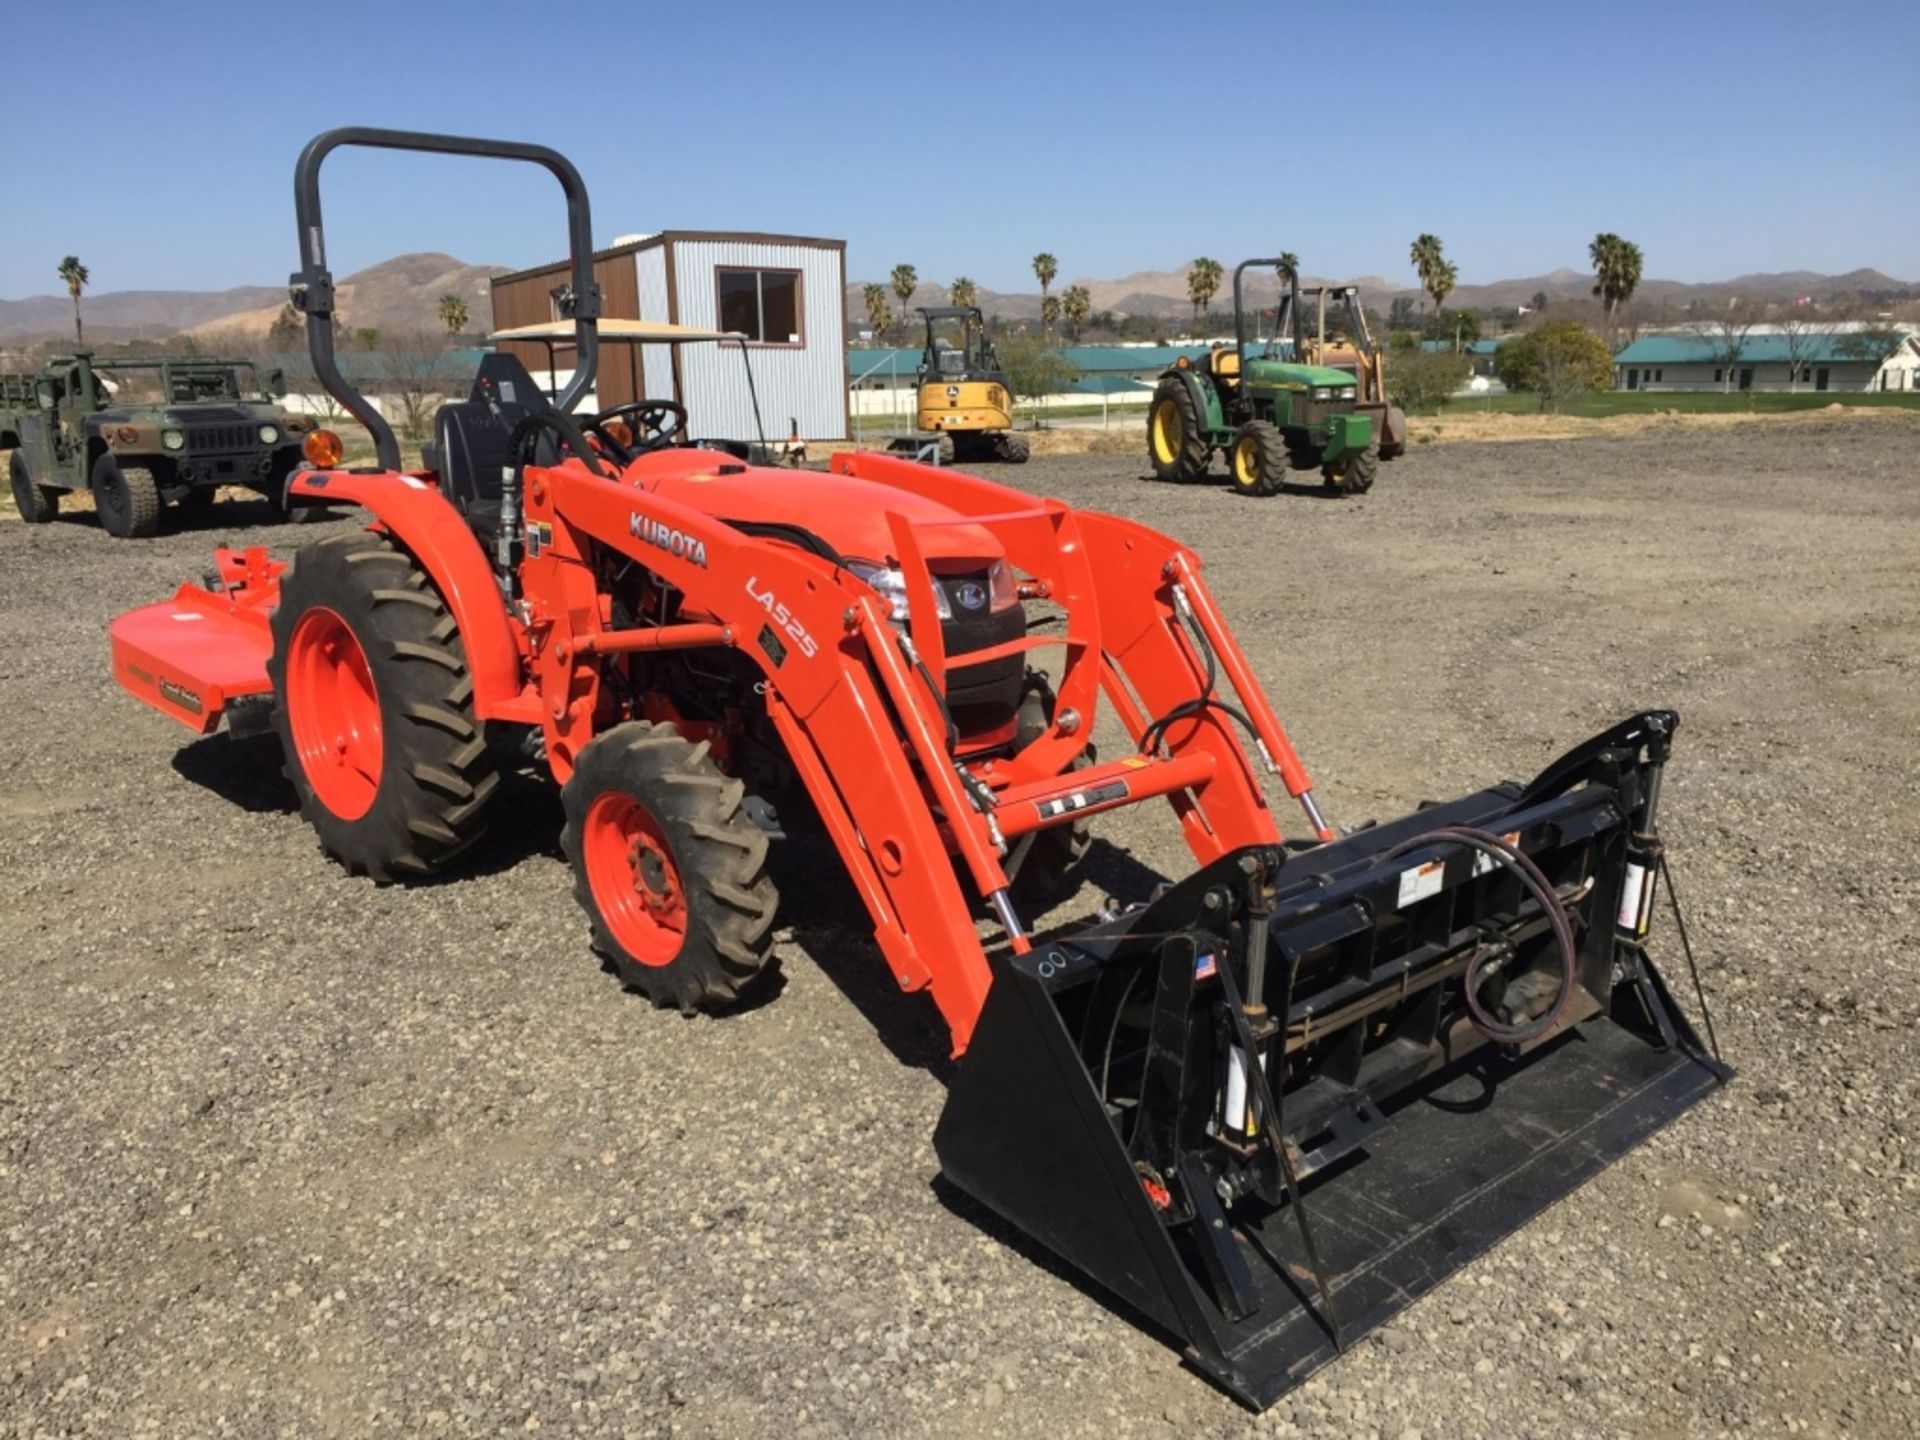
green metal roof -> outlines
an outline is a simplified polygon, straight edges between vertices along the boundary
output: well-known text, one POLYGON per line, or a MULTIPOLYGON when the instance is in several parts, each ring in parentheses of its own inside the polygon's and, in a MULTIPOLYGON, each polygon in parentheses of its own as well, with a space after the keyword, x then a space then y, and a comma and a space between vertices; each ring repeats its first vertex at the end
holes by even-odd
MULTIPOLYGON (((1842 332, 1801 337, 1794 353, 1790 355, 1786 336, 1777 333, 1749 334, 1740 343, 1739 364, 1789 364, 1874 363, 1877 358, 1849 345, 1860 343, 1857 335, 1842 332)), ((1631 366, 1670 364, 1726 364, 1731 343, 1712 336, 1674 335, 1653 335, 1634 341, 1615 354, 1615 364, 1631 366)))
MULTIPOLYGON (((1497 338, 1483 338, 1466 342, 1460 348, 1461 352, 1470 356, 1492 358, 1505 337, 1497 338)), ((1456 349, 1453 340, 1422 340, 1421 347, 1426 353, 1451 353, 1456 349)))

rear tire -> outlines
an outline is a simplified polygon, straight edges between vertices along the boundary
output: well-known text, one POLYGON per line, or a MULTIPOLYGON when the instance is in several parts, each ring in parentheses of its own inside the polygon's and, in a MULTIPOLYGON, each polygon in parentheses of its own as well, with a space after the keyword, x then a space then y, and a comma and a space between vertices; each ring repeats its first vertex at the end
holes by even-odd
POLYGON ((1379 450, 1380 460, 1396 459, 1406 452, 1406 416, 1398 406, 1389 405, 1386 410, 1379 450))
POLYGON ((383 883, 430 875, 444 868, 484 833, 484 810, 499 780, 474 711, 473 687, 457 625, 419 563, 381 536, 359 532, 304 546, 282 578, 280 602, 271 620, 273 648, 267 668, 276 699, 275 723, 302 814, 315 829, 323 849, 346 869, 383 883))
POLYGON ((743 809, 745 786, 713 765, 707 744, 687 742, 672 726, 641 721, 621 724, 594 738, 582 751, 561 796, 566 821, 561 844, 574 873, 576 898, 591 920, 593 945, 628 989, 685 1012, 729 1006, 769 967, 777 891, 765 871, 771 841, 743 809))
POLYGON ((1147 427, 1148 454, 1156 476, 1163 481, 1186 484, 1206 474, 1212 455, 1205 423, 1186 380, 1177 375, 1167 375, 1158 383, 1150 406, 1147 427))
POLYGON ((162 505, 159 489, 150 470, 144 466, 121 463, 111 452, 99 455, 90 473, 90 486, 101 525, 111 535, 117 538, 148 538, 157 532, 162 505))
POLYGON ((1281 489, 1288 473, 1288 454, 1285 440, 1277 426, 1267 421, 1253 420, 1239 426, 1230 458, 1230 470, 1235 490, 1244 495, 1260 497, 1271 496, 1281 489))
POLYGON ((58 492, 33 482, 25 456, 21 450, 16 449, 10 452, 9 468, 12 497, 23 521, 29 524, 43 524, 51 522, 58 514, 58 492))

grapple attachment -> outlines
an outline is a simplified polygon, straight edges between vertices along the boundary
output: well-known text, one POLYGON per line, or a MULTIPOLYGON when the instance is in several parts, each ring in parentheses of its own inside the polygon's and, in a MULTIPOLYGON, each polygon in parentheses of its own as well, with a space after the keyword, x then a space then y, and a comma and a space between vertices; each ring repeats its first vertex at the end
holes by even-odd
POLYGON ((1676 715, 1648 711, 1581 745, 1527 786, 1499 786, 1300 852, 1253 846, 1227 856, 1115 921, 1009 959, 998 972, 934 1138, 945 1176, 1183 1342, 1190 1360, 1245 1403, 1260 1408, 1731 1077, 1691 1028, 1644 949, 1662 858, 1654 817, 1676 715))

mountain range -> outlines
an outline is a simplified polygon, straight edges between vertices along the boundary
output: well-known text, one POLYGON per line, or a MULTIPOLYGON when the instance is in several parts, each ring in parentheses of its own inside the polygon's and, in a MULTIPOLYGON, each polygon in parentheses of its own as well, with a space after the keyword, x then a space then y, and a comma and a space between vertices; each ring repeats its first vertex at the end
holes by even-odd
MULTIPOLYGON (((1697 282, 1645 279, 1636 290, 1636 299, 1683 308, 1692 301, 1725 302, 1733 298, 1789 302, 1803 296, 1824 299, 1870 293, 1920 293, 1920 282, 1900 281, 1874 269, 1861 269, 1834 276, 1805 271, 1747 274, 1724 281, 1697 282)), ((1191 313, 1185 269, 1136 272, 1116 280, 1058 278, 1051 289, 1058 296, 1072 283, 1084 284, 1089 291, 1092 311, 1179 319, 1191 313)), ((1552 300, 1591 298, 1594 276, 1563 266, 1546 274, 1458 286, 1447 298, 1450 308, 1526 307, 1540 293, 1552 300)), ((1418 286, 1379 276, 1328 277, 1302 274, 1302 287, 1354 283, 1369 306, 1384 311, 1398 298, 1423 299, 1418 286)), ((1038 291, 1008 293, 979 288, 976 301, 984 313, 1014 320, 1039 318, 1041 299, 1038 291)), ((1271 306, 1278 296, 1279 281, 1270 268, 1246 274, 1246 295, 1251 302, 1271 306)), ((918 286, 908 306, 946 303, 949 294, 944 286, 928 283, 918 286)), ((848 283, 848 315, 864 327, 863 281, 848 283)), ((1218 309, 1230 308, 1232 275, 1230 269, 1212 303, 1218 309)), ((889 306, 897 313, 902 306, 889 288, 889 306)))
MULTIPOLYGON (((218 291, 104 291, 83 296, 82 309, 88 335, 97 341, 162 340, 186 333, 203 342, 225 334, 252 341, 264 336, 286 301, 285 287, 254 285, 218 291)), ((346 328, 374 328, 390 333, 439 328, 436 307, 441 296, 453 292, 468 301, 471 331, 485 328, 490 317, 488 280, 506 267, 475 265, 436 251, 401 255, 349 275, 338 283, 339 307, 346 328)), ((1649 278, 1641 282, 1635 298, 1682 308, 1694 300, 1829 298, 1867 293, 1920 292, 1920 282, 1902 282, 1872 268, 1836 275, 1799 271, 1743 275, 1724 281, 1696 283, 1649 278)), ((1074 282, 1087 286, 1094 310, 1177 319, 1190 313, 1184 269, 1141 271, 1111 280, 1059 278, 1053 289, 1058 295, 1074 282)), ((1592 292, 1593 276, 1565 267, 1541 275, 1461 285, 1449 297, 1450 306, 1465 308, 1528 305, 1537 293, 1553 299, 1586 298, 1592 292)), ((0 301, 0 344, 63 339, 72 332, 72 307, 68 296, 58 294, 0 301)), ((1356 283, 1370 305, 1384 311, 1400 295, 1419 300, 1418 287, 1380 276, 1303 277, 1303 284, 1356 283)), ((1039 292, 1000 292, 982 288, 977 297, 984 312, 1014 320, 1039 317, 1039 292)), ((1269 270, 1248 275, 1249 298, 1271 305, 1279 287, 1269 270)), ((864 324, 863 281, 847 285, 847 311, 857 328, 864 324)), ((946 287, 926 282, 915 291, 912 304, 944 303, 946 287)), ((1230 272, 1214 305, 1231 305, 1230 272)))
MULTIPOLYGON (((283 286, 242 286, 224 291, 103 291, 82 296, 82 314, 87 337, 100 341, 161 340, 187 334, 204 343, 225 336, 250 343, 264 337, 288 300, 283 286)), ((506 272, 506 267, 473 265, 439 252, 406 253, 346 276, 336 283, 336 301, 343 328, 376 328, 387 333, 440 330, 437 308, 441 296, 456 293, 468 302, 470 330, 486 329, 490 318, 489 277, 506 272)), ((0 344, 70 338, 73 326, 72 302, 65 294, 0 301, 0 344)))

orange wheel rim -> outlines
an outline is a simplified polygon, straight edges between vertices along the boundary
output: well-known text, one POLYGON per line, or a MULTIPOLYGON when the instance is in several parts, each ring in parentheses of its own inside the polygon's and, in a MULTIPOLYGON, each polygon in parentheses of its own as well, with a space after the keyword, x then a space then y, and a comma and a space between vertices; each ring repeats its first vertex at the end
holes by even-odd
POLYGON ((378 696, 363 648, 348 623, 329 607, 313 607, 301 616, 290 640, 284 697, 294 746, 302 771, 320 802, 340 820, 358 820, 370 810, 379 791, 384 752, 383 727, 378 696))
POLYGON ((684 944, 688 920, 686 892, 665 833, 658 820, 633 796, 609 791, 594 799, 583 822, 582 850, 589 891, 612 938, 638 963, 656 967, 671 964, 684 944))

